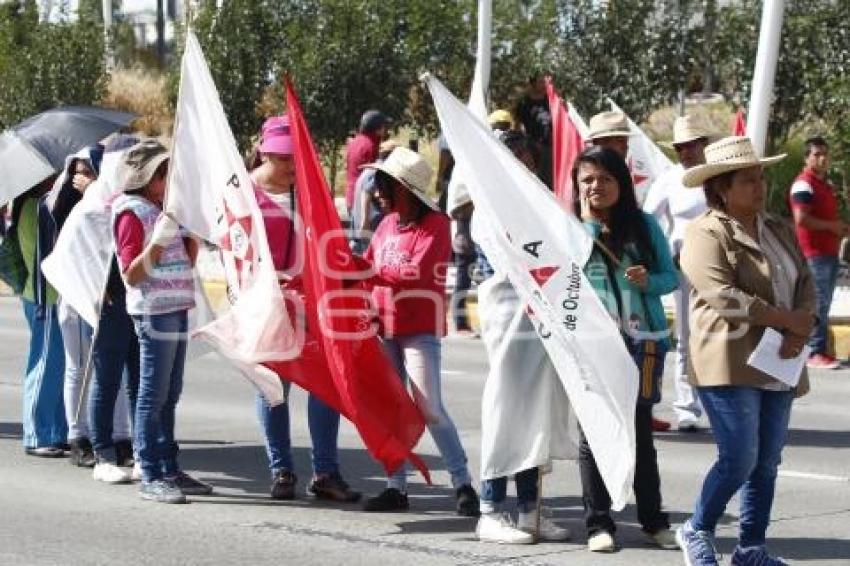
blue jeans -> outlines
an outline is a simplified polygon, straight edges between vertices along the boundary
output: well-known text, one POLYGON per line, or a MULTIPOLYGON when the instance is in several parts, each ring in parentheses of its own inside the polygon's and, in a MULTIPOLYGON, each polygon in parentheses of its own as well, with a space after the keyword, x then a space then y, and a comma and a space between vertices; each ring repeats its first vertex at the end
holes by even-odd
POLYGON ((126 312, 125 299, 123 295, 119 295, 104 303, 101 309, 98 334, 92 351, 93 375, 90 402, 90 421, 93 447, 98 456, 108 461, 115 462, 113 426, 116 419, 116 407, 122 404, 117 403, 121 390, 122 380, 125 382, 130 405, 130 414, 133 418, 136 410, 139 385, 139 343, 132 318, 126 312))
MULTIPOLYGON (((448 470, 455 488, 471 484, 471 478, 467 466, 467 458, 454 423, 444 408, 441 396, 441 378, 440 374, 441 346, 438 336, 428 334, 401 336, 383 340, 384 349, 405 385, 410 380, 414 401, 425 418, 429 430, 448 470)), ((407 465, 401 467, 389 480, 387 486, 405 492, 407 482, 407 465)))
POLYGON ((706 477, 691 522, 694 529, 713 532, 728 502, 740 488, 741 492, 740 531, 740 546, 744 547, 764 545, 774 494, 777 469, 781 459, 781 452, 786 440, 793 395, 793 391, 771 391, 750 387, 724 386, 698 388, 699 395, 708 416, 718 449, 718 459, 706 477))
MULTIPOLYGON (((517 508, 520 513, 527 513, 533 511, 536 507, 538 495, 538 468, 534 467, 517 473, 514 477, 516 485, 517 501, 517 508)), ((503 477, 482 480, 481 487, 480 509, 482 513, 494 513, 504 511, 504 502, 507 496, 507 477, 503 477)))
POLYGON ((63 397, 64 363, 64 348, 58 323, 56 305, 40 308, 33 302, 22 298, 23 309, 31 334, 29 351, 23 385, 23 405, 22 409, 23 443, 24 448, 34 448, 60 445, 66 443, 68 430, 66 421, 63 397))
POLYGON ((144 482, 148 482, 175 474, 180 470, 177 461, 178 447, 174 435, 176 406, 182 390, 186 350, 187 310, 164 314, 132 316, 139 342, 140 352, 140 377, 135 419, 135 446, 139 458, 144 482))
POLYGON ((816 256, 807 259, 814 280, 817 302, 817 308, 818 322, 812 332, 809 343, 813 353, 826 353, 828 344, 828 318, 838 273, 839 262, 836 256, 816 256))
MULTIPOLYGON (((339 470, 337 445, 340 415, 311 393, 308 399, 308 425, 313 446, 312 455, 312 464, 314 475, 338 474, 339 470)), ((264 397, 258 394, 256 402, 258 417, 264 433, 269 465, 272 474, 284 470, 293 471, 290 430, 289 399, 290 383, 284 382, 285 402, 275 407, 270 407, 264 397)))

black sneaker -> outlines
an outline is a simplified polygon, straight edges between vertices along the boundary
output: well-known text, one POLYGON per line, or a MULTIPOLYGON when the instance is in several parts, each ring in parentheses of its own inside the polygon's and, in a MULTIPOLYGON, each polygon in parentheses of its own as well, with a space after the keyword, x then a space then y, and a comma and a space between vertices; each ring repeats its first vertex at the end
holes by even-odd
POLYGON ((90 440, 84 436, 70 441, 70 457, 69 461, 71 465, 79 467, 92 468, 96 465, 96 460, 90 440))
POLYGON ((294 500, 296 496, 295 491, 297 480, 296 475, 287 470, 280 470, 274 473, 270 492, 272 499, 283 500, 294 500))
POLYGON ((347 503, 351 503, 359 501, 361 497, 361 493, 352 489, 343 479, 339 473, 334 474, 322 474, 313 478, 307 488, 307 495, 316 497, 318 499, 347 503))
POLYGON ((114 442, 114 448, 116 456, 116 464, 120 467, 133 467, 135 463, 132 442, 128 438, 114 442))
POLYGON ((165 478, 167 482, 177 487, 185 495, 210 495, 213 491, 213 487, 190 476, 182 471, 180 471, 176 474, 165 478))
POLYGON ((457 489, 456 494, 457 504, 456 509, 458 515, 469 517, 480 517, 480 509, 479 498, 473 487, 468 484, 466 484, 457 489))
POLYGON ((409 510, 409 503, 407 494, 400 491, 394 488, 386 488, 379 494, 366 500, 364 507, 364 511, 371 512, 381 512, 404 511, 409 510))

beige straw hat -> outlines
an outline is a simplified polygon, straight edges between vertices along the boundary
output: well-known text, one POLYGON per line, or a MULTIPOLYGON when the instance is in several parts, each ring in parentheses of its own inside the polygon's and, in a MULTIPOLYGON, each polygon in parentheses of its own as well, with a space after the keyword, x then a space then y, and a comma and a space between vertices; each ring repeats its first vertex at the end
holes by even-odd
POLYGON ((700 122, 695 116, 689 115, 676 117, 673 128, 673 139, 668 145, 673 146, 683 144, 700 139, 705 139, 710 140, 716 138, 700 122))
POLYGON ((706 163, 689 169, 684 174, 682 180, 684 186, 693 188, 702 186, 706 180, 724 173, 748 168, 756 165, 769 166, 774 164, 785 158, 786 154, 762 158, 757 156, 749 138, 744 136, 730 136, 708 145, 705 150, 706 163))
POLYGON ((589 120, 589 139, 592 140, 611 137, 631 136, 632 132, 630 131, 626 115, 622 112, 618 111, 607 111, 596 114, 589 120))
POLYGON ((383 162, 365 165, 364 168, 379 170, 384 172, 400 182, 431 209, 438 212, 439 206, 428 196, 427 192, 432 176, 432 170, 424 158, 417 153, 405 147, 396 147, 383 162))

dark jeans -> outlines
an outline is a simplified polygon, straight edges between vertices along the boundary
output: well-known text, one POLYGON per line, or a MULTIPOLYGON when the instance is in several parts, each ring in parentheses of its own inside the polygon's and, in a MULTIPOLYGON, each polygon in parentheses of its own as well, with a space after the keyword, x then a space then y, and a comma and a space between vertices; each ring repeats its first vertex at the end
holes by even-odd
POLYGON ((140 346, 140 379, 136 410, 134 438, 144 481, 148 482, 175 474, 180 471, 177 462, 178 446, 175 440, 175 412, 182 390, 187 341, 187 311, 183 310, 171 313, 155 315, 132 316, 140 346))
MULTIPOLYGON (((314 395, 310 394, 308 400, 308 425, 313 446, 312 455, 312 466, 315 475, 339 473, 338 452, 338 435, 340 415, 314 395)), ((261 395, 257 395, 256 406, 259 419, 264 435, 270 470, 274 473, 284 470, 294 471, 291 449, 290 419, 288 394, 291 384, 284 382, 286 401, 272 408, 261 395)))
POLYGON ((751 387, 726 386, 722 387, 699 387, 698 392, 709 419, 718 450, 718 459, 706 476, 691 522, 693 529, 713 532, 728 502, 741 489, 740 527, 740 546, 744 547, 764 545, 774 494, 777 469, 781 459, 781 452, 786 440, 793 395, 792 391, 769 391, 751 387))
POLYGON ((466 301, 468 293, 472 283, 470 271, 475 264, 477 257, 474 255, 465 255, 467 256, 455 255, 456 273, 456 277, 454 290, 452 300, 455 328, 460 329, 469 328, 469 320, 467 314, 466 301))
MULTIPOLYGON (((660 489, 660 479, 657 462, 657 455, 654 447, 651 423, 652 415, 652 405, 637 404, 635 418, 636 446, 636 461, 634 481, 633 485, 637 504, 638 519, 645 532, 653 533, 670 527, 668 515, 661 510, 662 505, 660 489)), ((580 435, 579 458, 586 526, 589 536, 603 530, 613 534, 617 528, 610 514, 611 500, 603 481, 588 443, 582 431, 580 435)))
MULTIPOLYGON (((514 477, 516 485, 517 501, 517 508, 520 513, 527 513, 533 511, 536 507, 538 496, 538 468, 534 467, 517 473, 514 477)), ((508 478, 505 476, 481 481, 481 513, 492 513, 502 511, 504 502, 507 496, 507 486, 508 478)))
POLYGON ((92 353, 92 362, 94 368, 90 401, 90 423, 93 447, 98 456, 114 463, 116 459, 113 442, 113 427, 114 411, 122 380, 126 378, 127 390, 129 395, 131 420, 134 420, 139 383, 139 344, 131 317, 127 314, 124 296, 118 296, 104 304, 100 314, 99 327, 92 353))
POLYGON ((809 343, 813 353, 826 353, 828 344, 829 310, 831 305, 837 278, 839 265, 838 258, 834 256, 816 256, 807 259, 814 280, 817 300, 817 308, 818 322, 812 332, 809 343))

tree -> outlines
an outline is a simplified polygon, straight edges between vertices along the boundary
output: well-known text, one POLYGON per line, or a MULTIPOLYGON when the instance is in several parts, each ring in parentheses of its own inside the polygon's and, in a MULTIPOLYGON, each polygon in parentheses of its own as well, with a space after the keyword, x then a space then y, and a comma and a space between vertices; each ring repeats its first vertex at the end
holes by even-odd
POLYGON ((56 106, 77 104, 88 105, 98 102, 105 92, 107 78, 103 53, 103 32, 101 26, 89 20, 46 22, 38 21, 38 9, 35 0, 23 0, 0 4, 0 85, 0 127, 6 128, 32 115, 56 106))

